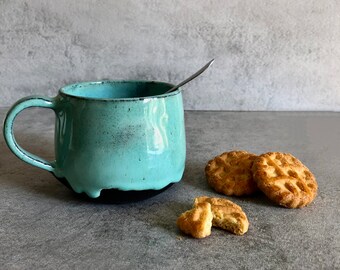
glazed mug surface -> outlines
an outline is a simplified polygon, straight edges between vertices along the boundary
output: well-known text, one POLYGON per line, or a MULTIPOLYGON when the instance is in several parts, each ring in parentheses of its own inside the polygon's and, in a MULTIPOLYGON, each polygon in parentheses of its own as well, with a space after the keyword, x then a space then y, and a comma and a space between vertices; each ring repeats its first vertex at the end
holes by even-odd
POLYGON ((184 171, 186 151, 183 104, 181 91, 163 94, 174 85, 161 82, 147 81, 101 81, 80 83, 66 86, 60 89, 58 95, 53 98, 38 96, 32 96, 24 98, 15 103, 7 114, 4 125, 4 135, 6 143, 13 153, 22 160, 34 166, 50 171, 59 179, 65 179, 70 187, 77 193, 85 193, 92 198, 97 198, 103 189, 115 189, 126 191, 160 190, 172 183, 180 181, 184 171), (52 109, 56 114, 55 131, 55 161, 49 162, 24 150, 16 143, 13 132, 13 124, 16 117, 21 111, 30 107, 42 107, 52 109))

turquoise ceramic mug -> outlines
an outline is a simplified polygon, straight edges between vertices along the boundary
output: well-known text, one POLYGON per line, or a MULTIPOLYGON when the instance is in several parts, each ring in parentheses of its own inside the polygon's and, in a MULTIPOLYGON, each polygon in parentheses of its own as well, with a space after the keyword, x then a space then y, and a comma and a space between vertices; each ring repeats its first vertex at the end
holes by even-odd
POLYGON ((174 85, 160 82, 146 81, 101 81, 80 83, 66 86, 60 89, 58 95, 53 98, 34 96, 24 98, 15 103, 6 116, 4 127, 4 136, 7 144, 13 153, 23 161, 52 173, 78 193, 85 193, 92 198, 98 198, 103 190, 137 191, 152 190, 161 190, 170 184, 180 181, 184 172, 186 150, 183 106, 181 90, 163 94, 174 85), (30 107, 42 107, 52 109, 56 114, 55 131, 55 161, 49 162, 28 152, 19 146, 15 140, 13 133, 13 123, 19 112, 30 107))

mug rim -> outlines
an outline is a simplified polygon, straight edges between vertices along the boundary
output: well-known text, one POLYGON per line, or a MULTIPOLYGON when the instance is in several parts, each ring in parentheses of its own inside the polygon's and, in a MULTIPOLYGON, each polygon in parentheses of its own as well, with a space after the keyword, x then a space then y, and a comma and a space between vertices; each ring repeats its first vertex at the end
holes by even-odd
POLYGON ((155 99, 164 98, 176 95, 180 93, 181 93, 181 88, 179 88, 173 92, 156 95, 136 97, 127 98, 129 97, 121 98, 104 98, 88 97, 76 95, 74 95, 65 92, 67 88, 75 87, 78 86, 82 87, 92 85, 99 85, 109 83, 150 83, 161 84, 169 86, 169 90, 170 89, 176 85, 174 85, 166 82, 151 80, 101 80, 99 81, 92 81, 80 82, 71 84, 64 86, 59 89, 59 93, 60 95, 77 99, 97 101, 142 101, 148 99, 155 99))

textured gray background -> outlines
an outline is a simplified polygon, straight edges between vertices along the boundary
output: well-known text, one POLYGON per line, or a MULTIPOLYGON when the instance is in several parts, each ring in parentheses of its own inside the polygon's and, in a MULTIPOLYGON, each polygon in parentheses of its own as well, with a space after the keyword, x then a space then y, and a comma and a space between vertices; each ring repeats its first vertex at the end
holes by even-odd
MULTIPOLYGON (((58 269, 87 270, 111 269, 132 270, 187 270, 340 270, 340 239, 339 226, 340 193, 339 182, 340 176, 339 141, 340 133, 339 114, 328 112, 212 112, 189 111, 185 113, 187 141, 187 156, 185 173, 181 181, 157 196, 141 202, 120 205, 92 203, 75 196, 49 173, 24 163, 10 153, 1 135, 0 140, 0 270, 58 269), (245 197, 226 197, 216 193, 208 186, 203 170, 208 160, 224 151, 244 149, 257 154, 269 151, 284 151, 291 152, 310 168, 316 177, 319 185, 318 195, 310 205, 301 209, 286 209, 275 205, 260 193, 245 197), (191 208, 194 198, 201 195, 227 198, 240 205, 247 215, 250 223, 249 230, 244 236, 236 236, 213 227, 211 236, 200 240, 181 234, 176 225, 176 218, 183 212, 191 208)), ((53 158, 53 114, 41 116, 41 109, 33 110, 19 116, 16 131, 18 142, 26 149, 49 160, 53 158), (35 118, 35 122, 28 121, 35 118)), ((3 118, 6 110, 0 109, 0 122, 3 118)))
POLYGON ((184 98, 186 109, 245 110, 340 110, 340 1, 297 1, 283 0, 279 1, 203 0, 170 1, 142 0, 113 1, 85 0, 81 1, 53 0, 22 1, 16 0, 0 0, 0 106, 8 106, 19 98, 31 94, 55 95, 59 87, 72 82, 104 79, 150 79, 177 83, 212 58, 217 58, 213 67, 201 77, 186 87, 184 98))

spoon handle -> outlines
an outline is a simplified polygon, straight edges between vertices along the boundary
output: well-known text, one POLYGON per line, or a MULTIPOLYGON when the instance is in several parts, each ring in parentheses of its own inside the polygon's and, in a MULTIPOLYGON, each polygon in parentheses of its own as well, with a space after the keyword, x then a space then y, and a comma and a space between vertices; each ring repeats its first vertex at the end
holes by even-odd
POLYGON ((176 90, 180 87, 192 80, 198 76, 206 70, 214 61, 214 59, 208 62, 208 63, 195 73, 183 81, 172 88, 166 91, 165 93, 169 93, 174 91, 176 90))

